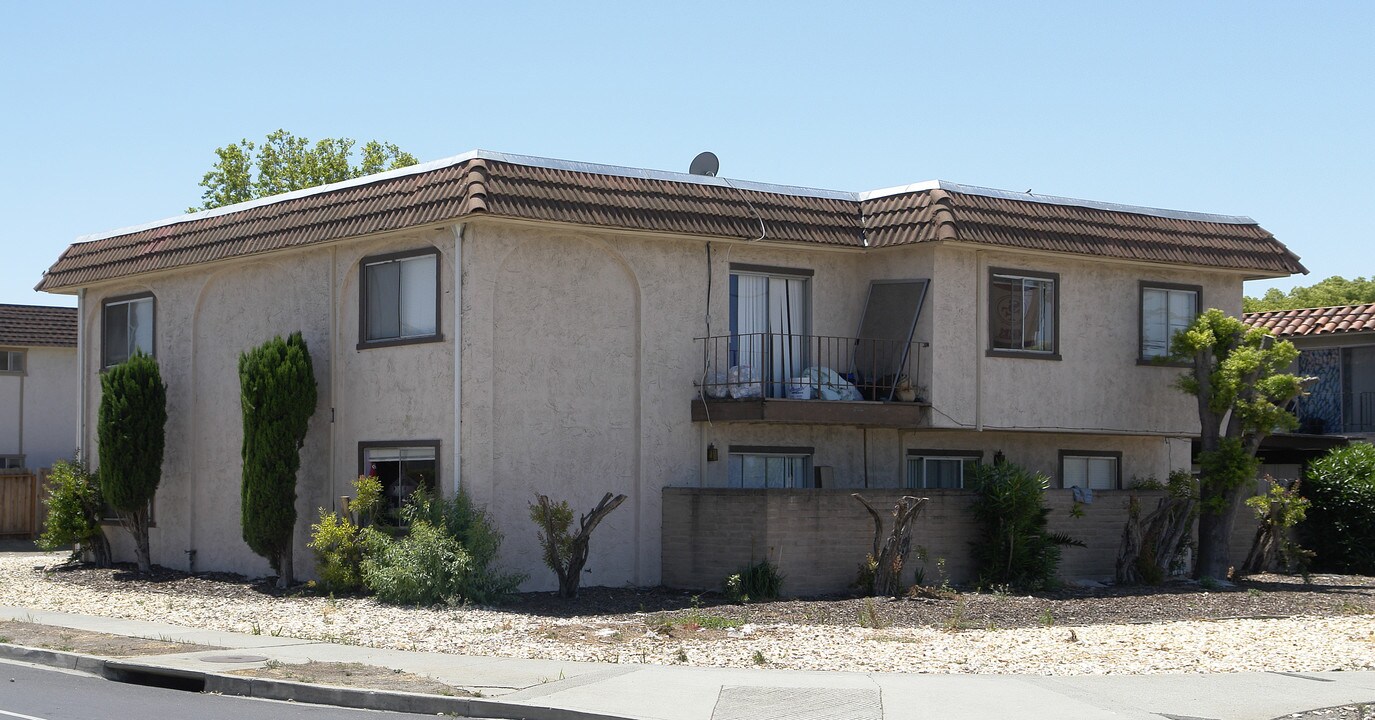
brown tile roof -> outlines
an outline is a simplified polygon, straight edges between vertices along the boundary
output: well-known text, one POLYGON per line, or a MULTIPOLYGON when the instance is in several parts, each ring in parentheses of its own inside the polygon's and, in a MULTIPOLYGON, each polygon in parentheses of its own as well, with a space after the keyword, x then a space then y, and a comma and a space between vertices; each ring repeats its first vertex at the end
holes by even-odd
POLYGON ((39 290, 66 290, 107 279, 480 215, 717 237, 758 237, 761 219, 769 240, 836 246, 875 247, 948 239, 1110 257, 1246 270, 1276 275, 1305 271, 1298 258, 1250 219, 1151 210, 1035 196, 1027 199, 996 191, 934 182, 906 192, 859 194, 740 182, 667 173, 480 152, 363 179, 283 195, 99 236, 71 245, 39 282, 39 290))
POLYGON ((29 347, 38 346, 76 347, 77 343, 77 308, 0 304, 0 345, 29 347))
POLYGON ((1375 331, 1375 303, 1368 304, 1246 313, 1243 321, 1254 327, 1267 329, 1279 337, 1330 335, 1368 331, 1375 331))

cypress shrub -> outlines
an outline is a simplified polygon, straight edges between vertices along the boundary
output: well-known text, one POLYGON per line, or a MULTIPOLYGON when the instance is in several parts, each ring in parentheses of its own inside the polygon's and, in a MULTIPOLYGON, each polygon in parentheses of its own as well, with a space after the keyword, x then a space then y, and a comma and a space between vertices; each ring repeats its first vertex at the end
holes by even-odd
POLYGON ((1375 575, 1375 446, 1364 443, 1355 443, 1345 447, 1336 448, 1310 465, 1304 493, 1311 502, 1306 519, 1299 527, 1305 546, 1315 552, 1314 567, 1320 571, 1375 575))
POLYGON ((150 504, 160 482, 165 440, 166 392, 157 363, 153 358, 139 351, 125 362, 110 368, 101 377, 102 393, 97 425, 100 490, 106 502, 118 513, 123 525, 134 537, 139 571, 148 572, 151 568, 148 532, 150 504))
POLYGON ((239 368, 243 428, 241 506, 242 537, 252 550, 269 561, 278 575, 278 587, 288 587, 293 581, 292 547, 296 518, 296 478, 300 463, 300 452, 317 400, 317 389, 308 348, 300 332, 294 332, 285 341, 279 336, 239 357, 239 368))

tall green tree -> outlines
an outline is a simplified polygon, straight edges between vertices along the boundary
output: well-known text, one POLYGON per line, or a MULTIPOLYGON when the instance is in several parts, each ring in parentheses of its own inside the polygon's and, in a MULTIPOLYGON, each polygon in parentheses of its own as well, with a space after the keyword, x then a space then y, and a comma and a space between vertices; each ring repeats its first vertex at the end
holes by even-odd
POLYGON ((125 362, 108 369, 101 377, 102 393, 97 425, 100 490, 106 501, 117 512, 122 524, 134 537, 139 572, 151 571, 149 540, 150 505, 160 482, 165 443, 166 405, 166 385, 162 382, 157 362, 139 350, 125 362))
POLYGON ((1200 500, 1199 537, 1195 576, 1226 579, 1229 562, 1229 544, 1235 513, 1248 488, 1254 485, 1258 466, 1255 456, 1263 439, 1277 429, 1293 429, 1298 420, 1284 406, 1302 392, 1302 379, 1286 372, 1299 353, 1292 343, 1277 340, 1266 331, 1252 328, 1215 308, 1202 313, 1190 327, 1177 333, 1172 341, 1173 359, 1191 364, 1192 371, 1179 377, 1179 389, 1196 397, 1201 429, 1199 496, 1200 500))
POLYGON ((217 160, 199 183, 204 189, 200 208, 189 208, 188 212, 214 208, 301 189, 350 179, 416 164, 417 159, 394 144, 374 140, 366 143, 355 153, 356 140, 349 138, 326 138, 312 144, 308 139, 280 129, 269 134, 263 142, 255 143, 246 139, 216 149, 217 160))
POLYGON ((252 550, 269 561, 278 574, 278 587, 285 588, 293 582, 293 543, 296 520, 296 483, 300 462, 300 452, 317 400, 317 388, 308 348, 300 333, 295 331, 285 340, 278 336, 252 351, 241 354, 239 361, 243 428, 241 506, 242 537, 252 550))
POLYGON ((1359 277, 1349 280, 1339 276, 1332 276, 1312 285, 1292 288, 1287 293, 1276 288, 1269 289, 1261 298, 1244 297, 1244 312, 1255 312, 1314 307, 1325 307, 1362 304, 1375 302, 1375 276, 1369 279, 1359 277))

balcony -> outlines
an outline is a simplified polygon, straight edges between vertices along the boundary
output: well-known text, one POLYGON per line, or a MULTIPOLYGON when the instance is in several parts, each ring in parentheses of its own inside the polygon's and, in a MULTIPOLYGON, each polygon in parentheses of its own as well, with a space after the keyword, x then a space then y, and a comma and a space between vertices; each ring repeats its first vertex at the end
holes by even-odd
POLYGON ((696 383, 699 391, 691 406, 693 421, 716 421, 914 427, 922 424, 928 397, 926 389, 920 386, 922 353, 928 343, 843 337, 769 333, 758 333, 697 338, 702 347, 702 367, 696 383))

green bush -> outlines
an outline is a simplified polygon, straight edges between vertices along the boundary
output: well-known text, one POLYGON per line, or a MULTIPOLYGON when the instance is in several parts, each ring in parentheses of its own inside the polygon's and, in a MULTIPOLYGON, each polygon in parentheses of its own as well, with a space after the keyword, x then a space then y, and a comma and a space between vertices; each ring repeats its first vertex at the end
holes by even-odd
POLYGON ((133 537, 139 572, 151 571, 149 531, 149 509, 160 482, 165 447, 166 391, 156 360, 138 350, 128 360, 106 370, 101 376, 102 394, 97 416, 97 433, 100 487, 102 496, 119 515, 122 523, 133 537))
MULTIPOLYGON (((312 548, 317 556, 317 570, 325 587, 366 587, 383 602, 406 605, 429 605, 465 603, 494 604, 510 598, 525 576, 500 572, 495 563, 501 539, 485 512, 475 506, 464 492, 451 499, 433 498, 421 489, 409 498, 400 512, 408 528, 357 527, 352 521, 322 510, 321 522, 313 526, 312 548)), ((357 483, 358 498, 350 502, 349 511, 364 516, 378 505, 375 490, 365 477, 357 483)))
POLYGON ((1049 484, 1048 478, 1011 463, 978 466, 975 478, 976 499, 971 509, 980 526, 978 541, 973 543, 974 558, 978 569, 980 586, 987 587, 1006 585, 1031 590, 1044 589, 1054 583, 1063 545, 1084 546, 1081 541, 1045 530, 1050 509, 1044 506, 1044 493, 1049 484))
POLYGON ((724 592, 732 602, 745 603, 756 601, 776 599, 780 595, 783 578, 779 573, 777 567, 766 559, 743 568, 740 572, 728 577, 724 584, 724 592))
POLYGON ((97 565, 104 567, 110 565, 110 549, 101 529, 100 517, 103 501, 98 480, 95 475, 87 471, 80 458, 71 461, 59 460, 53 466, 49 476, 48 496, 43 500, 48 512, 37 544, 43 549, 52 550, 75 545, 71 559, 76 561, 83 550, 90 550, 97 565))
POLYGON ((1300 527, 1305 545, 1316 553, 1314 567, 1320 571, 1365 574, 1375 574, 1375 446, 1363 443, 1334 449, 1309 466, 1306 494, 1311 503, 1307 511, 1307 519, 1300 527))

